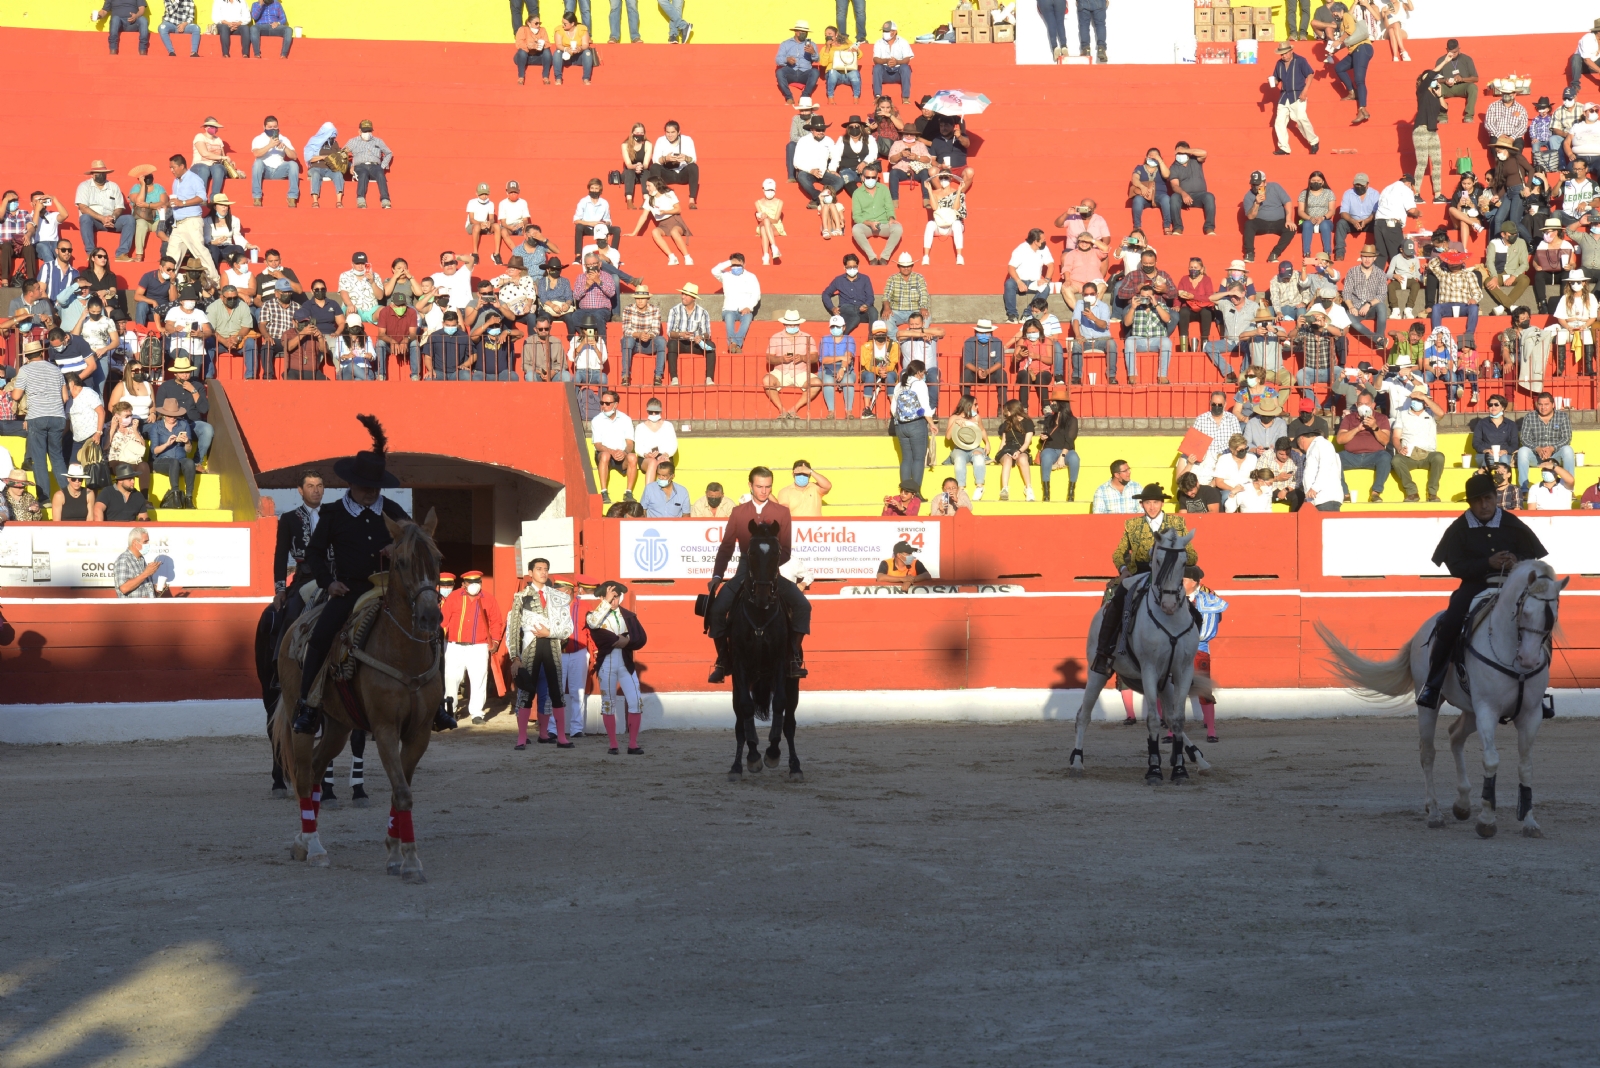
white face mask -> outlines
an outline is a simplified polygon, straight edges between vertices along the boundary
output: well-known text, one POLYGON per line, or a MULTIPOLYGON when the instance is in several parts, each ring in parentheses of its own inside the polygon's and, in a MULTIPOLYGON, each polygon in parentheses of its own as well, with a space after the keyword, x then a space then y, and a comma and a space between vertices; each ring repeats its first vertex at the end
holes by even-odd
POLYGON ((189 312, 194 310, 196 302, 192 300, 185 300, 181 302, 184 311, 189 312))
POLYGON ((475 596, 479 594, 481 590, 481 583, 475 582, 467 583, 466 589, 469 595, 475 596))
POLYGON ((797 334, 799 331, 799 326, 785 326, 785 332, 789 334, 797 334))
POLYGON ((831 334, 833 337, 839 337, 843 335, 845 329, 836 326, 829 329, 831 334))
POLYGON ((1501 150, 1496 153, 1498 159, 1502 161, 1508 159, 1508 152, 1501 150))
POLYGON ((373 136, 372 132, 368 131, 363 131, 360 136, 364 140, 371 140, 373 136))
POLYGON ((1579 282, 1573 282, 1570 287, 1574 292, 1580 291, 1583 287, 1583 283, 1579 282))
POLYGON ((1259 381, 1256 377, 1252 376, 1252 377, 1247 378, 1247 384, 1252 387, 1257 385, 1259 381))
POLYGON ((1029 331, 1026 336, 1028 341, 1036 341, 1040 339, 1040 334, 1035 331, 1029 331))
POLYGON ((1190 157, 1186 154, 1180 153, 1175 155, 1175 162, 1182 164, 1187 162, 1190 157))
POLYGON ((869 189, 875 188, 878 179, 871 177, 863 179, 864 186, 869 189))
POLYGON ((767 199, 774 199, 776 196, 776 190, 763 190, 764 196, 767 199))
POLYGON ((855 267, 847 267, 845 271, 846 276, 853 279, 859 275, 859 269, 855 267))
POLYGON ((1358 414, 1363 418, 1371 416, 1373 412, 1372 406, 1364 405, 1360 405, 1358 408, 1358 414))
POLYGON ((452 591, 450 587, 442 585, 438 587, 438 592, 441 598, 447 598, 452 591))
POLYGON ((1555 483, 1557 476, 1553 471, 1545 470, 1542 475, 1542 480, 1546 483, 1555 483))
POLYGON ((658 411, 651 411, 646 413, 649 421, 659 421, 662 417, 662 413, 658 411))
POLYGON ((1153 157, 1149 157, 1146 162, 1148 167, 1155 168, 1159 167, 1159 162, 1157 158, 1153 157))

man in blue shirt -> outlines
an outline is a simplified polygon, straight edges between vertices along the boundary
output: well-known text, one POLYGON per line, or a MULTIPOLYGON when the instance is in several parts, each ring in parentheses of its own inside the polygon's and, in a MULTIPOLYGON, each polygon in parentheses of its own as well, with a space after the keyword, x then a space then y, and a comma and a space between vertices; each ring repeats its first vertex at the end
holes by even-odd
POLYGON ((792 85, 803 85, 802 94, 808 96, 815 90, 820 75, 814 66, 818 55, 815 44, 809 41, 809 23, 805 20, 797 20, 793 28, 793 37, 781 43, 776 54, 776 78, 777 86, 787 102, 793 105, 792 85))
POLYGON ((1110 322, 1112 317, 1111 307, 1101 298, 1098 282, 1084 282, 1080 298, 1073 307, 1071 323, 1074 339, 1072 343, 1072 384, 1081 384, 1083 369, 1083 357, 1086 350, 1099 351, 1106 356, 1108 384, 1116 384, 1116 342, 1111 336, 1110 322))
POLYGON ((1353 233, 1366 235, 1368 242, 1372 242, 1372 227, 1379 200, 1379 192, 1370 188, 1369 177, 1366 173, 1356 173, 1353 180, 1353 188, 1344 192, 1339 205, 1335 236, 1335 258, 1341 260, 1346 259, 1347 237, 1353 233))
POLYGON ((183 264, 185 253, 192 255, 203 267, 209 277, 220 282, 220 277, 204 239, 203 212, 209 200, 205 179, 189 168, 185 156, 174 154, 168 161, 175 180, 169 201, 174 221, 166 252, 180 268, 183 264))
POLYGON ((1305 91, 1314 73, 1310 63, 1295 51, 1291 42, 1283 41, 1277 45, 1278 60, 1268 84, 1279 90, 1274 126, 1277 155, 1289 155, 1288 126, 1292 118, 1308 145, 1310 154, 1317 154, 1321 145, 1308 117, 1305 91))
POLYGON ((843 256, 844 272, 832 280, 821 293, 822 304, 830 316, 837 315, 843 318, 845 333, 850 336, 861 324, 872 320, 876 299, 872 280, 859 272, 859 257, 853 253, 843 256))
POLYGON ((691 502, 686 488, 675 483, 673 479, 675 469, 671 460, 661 460, 656 467, 656 478, 645 487, 639 500, 647 518, 668 518, 689 517, 691 510, 691 502))
POLYGON ((106 0, 100 10, 96 12, 96 18, 109 16, 109 53, 116 56, 119 52, 120 36, 125 32, 138 32, 138 50, 140 55, 147 55, 149 43, 149 21, 146 0, 106 0))

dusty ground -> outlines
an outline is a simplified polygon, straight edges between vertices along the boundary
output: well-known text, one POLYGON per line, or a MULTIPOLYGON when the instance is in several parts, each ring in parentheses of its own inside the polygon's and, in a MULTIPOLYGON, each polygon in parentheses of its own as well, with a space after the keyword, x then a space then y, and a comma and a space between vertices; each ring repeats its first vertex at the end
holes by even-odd
MULTIPOLYGON (((414 888, 384 875, 380 843, 388 789, 379 781, 374 807, 324 812, 331 872, 289 862, 284 845, 297 827, 292 803, 268 800, 261 741, 0 749, 0 808, 7 816, 0 900, 0 1067, 87 1065, 121 1049, 117 1065, 997 1065, 1182 1063, 1208 1065, 1592 1065, 1599 1023, 1595 904, 1600 823, 1592 761, 1600 722, 1546 723, 1536 756, 1543 841, 1522 839, 1503 807, 1501 835, 1482 842, 1468 824, 1424 827, 1412 721, 1225 722, 1214 775, 1186 787, 1142 785, 1142 738, 1118 726, 1092 730, 1086 781, 1062 774, 1071 737, 1057 725, 801 729, 802 785, 768 771, 736 786, 724 782, 732 735, 647 732, 645 757, 607 757, 603 740, 514 752, 503 729, 473 728, 436 743, 419 772, 418 834, 430 883, 414 888)), ((1501 800, 1514 797, 1514 757, 1502 767, 1501 800)))

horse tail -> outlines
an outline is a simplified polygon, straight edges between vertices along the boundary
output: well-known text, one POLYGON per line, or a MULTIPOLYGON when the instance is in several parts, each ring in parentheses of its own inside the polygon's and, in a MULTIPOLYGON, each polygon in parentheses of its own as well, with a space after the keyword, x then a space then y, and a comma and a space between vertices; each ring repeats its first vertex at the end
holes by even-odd
POLYGON ((276 761, 281 768, 294 797, 309 796, 309 790, 303 792, 295 778, 296 764, 292 728, 293 711, 284 695, 280 693, 277 703, 269 718, 268 731, 276 761))
POLYGON ((1192 679, 1189 694, 1194 697, 1202 697, 1208 699, 1214 699, 1215 693, 1215 687, 1212 679, 1196 672, 1192 679))
POLYGON ((1394 656, 1385 661, 1369 661, 1346 646, 1320 619, 1314 625, 1317 632, 1327 645, 1333 656, 1325 659, 1336 675, 1360 695, 1372 699, 1410 696, 1414 690, 1414 680, 1411 668, 1411 641, 1406 642, 1394 656))

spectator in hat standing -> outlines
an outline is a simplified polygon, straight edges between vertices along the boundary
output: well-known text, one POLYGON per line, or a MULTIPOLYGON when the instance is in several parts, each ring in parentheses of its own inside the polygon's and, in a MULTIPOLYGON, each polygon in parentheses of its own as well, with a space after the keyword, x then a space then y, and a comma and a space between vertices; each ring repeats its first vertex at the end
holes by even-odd
POLYGON ((782 42, 777 49, 776 60, 776 83, 786 102, 794 104, 793 85, 801 85, 804 96, 810 96, 815 90, 819 77, 815 64, 819 57, 816 45, 809 40, 809 23, 805 20, 797 20, 792 28, 792 37, 782 42))
POLYGON ((1279 92, 1273 129, 1276 143, 1275 155, 1289 155, 1288 127, 1291 120, 1295 123, 1313 155, 1319 152, 1320 142, 1309 119, 1305 94, 1313 74, 1311 64, 1296 52, 1290 41, 1281 41, 1277 47, 1278 61, 1268 81, 1269 86, 1277 88, 1279 92))
POLYGON ((375 136, 373 122, 369 119, 362 119, 359 125, 359 135, 345 144, 345 150, 349 155, 352 174, 357 181, 357 208, 365 208, 367 191, 370 183, 377 183, 383 209, 390 209, 391 203, 387 180, 387 175, 393 161, 393 152, 382 139, 375 136))
MULTIPOLYGON (((1441 84, 1439 94, 1441 98, 1464 97, 1466 102, 1461 122, 1472 123, 1475 119, 1479 76, 1472 58, 1461 52, 1459 40, 1452 38, 1447 41, 1445 53, 1436 60, 1432 69, 1438 73, 1441 84)), ((1441 109, 1440 123, 1449 122, 1448 113, 1441 109)))
POLYGON ((887 20, 883 25, 881 38, 873 44, 873 65, 872 90, 875 98, 882 96, 884 83, 898 83, 901 89, 903 103, 908 103, 912 97, 912 68, 910 62, 914 54, 909 42, 898 35, 897 23, 887 20))

